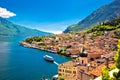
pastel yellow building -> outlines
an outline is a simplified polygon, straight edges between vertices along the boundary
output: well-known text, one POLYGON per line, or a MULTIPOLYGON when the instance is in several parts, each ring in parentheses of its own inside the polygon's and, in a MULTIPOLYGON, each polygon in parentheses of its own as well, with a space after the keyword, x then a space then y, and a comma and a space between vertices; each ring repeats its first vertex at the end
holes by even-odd
POLYGON ((65 78, 65 80, 80 80, 81 76, 80 75, 80 71, 82 67, 82 70, 86 70, 85 64, 86 66, 88 62, 86 61, 88 61, 87 58, 78 58, 77 60, 71 61, 61 64, 58 65, 58 75, 59 79, 61 77, 65 78))

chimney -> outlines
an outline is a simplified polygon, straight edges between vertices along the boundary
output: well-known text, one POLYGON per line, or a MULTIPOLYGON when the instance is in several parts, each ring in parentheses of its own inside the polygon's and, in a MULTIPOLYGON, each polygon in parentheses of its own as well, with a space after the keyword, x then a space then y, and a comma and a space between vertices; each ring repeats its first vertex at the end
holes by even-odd
POLYGON ((108 65, 109 59, 110 58, 105 58, 105 64, 108 69, 109 67, 109 63, 108 65))

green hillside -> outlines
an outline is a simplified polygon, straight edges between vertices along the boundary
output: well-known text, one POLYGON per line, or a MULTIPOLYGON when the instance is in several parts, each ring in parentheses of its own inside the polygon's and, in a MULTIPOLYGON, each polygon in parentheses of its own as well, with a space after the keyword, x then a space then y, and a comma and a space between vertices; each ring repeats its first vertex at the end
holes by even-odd
POLYGON ((112 19, 116 18, 120 16, 120 0, 115 0, 109 4, 102 7, 98 9, 84 19, 78 23, 74 25, 69 26, 64 32, 67 33, 65 32, 75 31, 87 29, 95 25, 100 23, 101 22, 107 21, 110 20, 114 20, 112 19))
POLYGON ((101 23, 99 23, 99 24, 95 26, 90 29, 87 30, 87 33, 92 33, 93 38, 94 37, 103 35, 107 34, 107 33, 112 31, 114 33, 113 37, 120 39, 120 17, 117 18, 113 20, 101 23))
POLYGON ((18 36, 41 36, 39 35, 43 36, 41 35, 48 35, 52 33, 43 32, 38 30, 32 29, 27 28, 19 25, 14 24, 11 22, 5 19, 1 18, 0 19, 0 35, 8 35, 15 36, 13 35, 18 36))

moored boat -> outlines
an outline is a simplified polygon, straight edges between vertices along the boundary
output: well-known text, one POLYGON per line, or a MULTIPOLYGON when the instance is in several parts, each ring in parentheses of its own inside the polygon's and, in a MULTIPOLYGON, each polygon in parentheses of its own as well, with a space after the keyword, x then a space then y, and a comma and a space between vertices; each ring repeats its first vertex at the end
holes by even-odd
POLYGON ((44 58, 46 61, 53 62, 54 60, 54 58, 48 55, 45 55, 44 58))

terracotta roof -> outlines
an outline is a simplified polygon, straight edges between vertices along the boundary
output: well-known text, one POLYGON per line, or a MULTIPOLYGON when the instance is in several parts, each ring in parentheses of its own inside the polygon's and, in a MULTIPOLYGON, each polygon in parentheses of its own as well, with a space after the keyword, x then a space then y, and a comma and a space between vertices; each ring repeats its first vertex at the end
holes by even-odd
MULTIPOLYGON (((93 70, 88 72, 88 74, 91 74, 98 77, 99 75, 100 77, 103 67, 105 67, 105 65, 103 64, 99 66, 95 69, 93 69, 93 70)), ((113 66, 115 64, 112 63, 108 65, 110 66, 109 67, 113 66)))
POLYGON ((76 63, 72 61, 68 61, 70 62, 66 62, 58 65, 61 66, 72 67, 76 64, 76 63))
POLYGON ((78 49, 73 49, 72 51, 71 49, 71 54, 74 55, 78 55, 79 51, 78 49))

